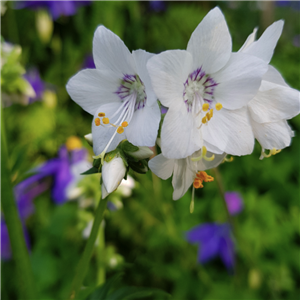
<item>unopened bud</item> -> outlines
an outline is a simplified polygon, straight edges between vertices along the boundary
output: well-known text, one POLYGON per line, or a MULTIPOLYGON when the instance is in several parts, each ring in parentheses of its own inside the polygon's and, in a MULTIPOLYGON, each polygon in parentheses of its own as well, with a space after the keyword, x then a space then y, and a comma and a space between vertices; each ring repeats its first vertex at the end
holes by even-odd
POLYGON ((141 146, 138 151, 132 152, 128 152, 129 155, 139 160, 148 158, 152 156, 154 154, 152 150, 145 146, 141 146))
POLYGON ((84 137, 89 144, 89 145, 93 146, 93 144, 92 133, 85 135, 84 137))

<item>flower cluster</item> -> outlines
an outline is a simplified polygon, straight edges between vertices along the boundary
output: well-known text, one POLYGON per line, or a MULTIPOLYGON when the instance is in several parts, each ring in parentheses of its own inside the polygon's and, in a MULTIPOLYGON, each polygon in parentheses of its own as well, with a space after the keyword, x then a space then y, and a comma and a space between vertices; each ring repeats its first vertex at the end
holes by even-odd
POLYGON ((218 6, 208 13, 192 34, 186 50, 170 50, 154 55, 143 50, 129 51, 120 38, 103 26, 99 26, 95 33, 93 43, 93 56, 96 69, 84 69, 70 79, 67 85, 67 90, 73 100, 89 113, 93 115, 92 131, 95 160, 100 159, 103 176, 104 187, 108 193, 114 190, 126 174, 124 167, 126 157, 117 155, 109 163, 105 158, 124 140, 136 147, 150 147, 154 145, 157 138, 161 113, 156 99, 168 110, 163 118, 160 134, 162 153, 151 160, 149 164, 150 169, 158 176, 165 179, 173 175, 172 184, 174 189, 173 200, 181 198, 192 184, 194 188, 202 188, 204 183, 214 180, 204 171, 217 166, 225 159, 227 154, 239 156, 252 154, 256 138, 262 147, 262 158, 271 156, 290 145, 293 132, 286 121, 299 114, 300 108, 299 92, 288 86, 276 69, 269 64, 283 27, 283 20, 277 21, 268 28, 256 42, 255 38, 256 30, 251 34, 238 52, 233 52, 231 37, 224 17, 218 6), (112 183, 103 174, 110 174, 112 183), (266 148, 270 153, 265 153, 266 148))

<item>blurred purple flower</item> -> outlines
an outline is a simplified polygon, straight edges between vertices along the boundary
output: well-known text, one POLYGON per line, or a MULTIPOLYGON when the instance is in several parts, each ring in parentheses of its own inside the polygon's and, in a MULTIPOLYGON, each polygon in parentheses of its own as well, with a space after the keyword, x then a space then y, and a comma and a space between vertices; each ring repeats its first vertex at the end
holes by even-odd
POLYGON ((275 5, 279 7, 289 7, 295 10, 300 10, 300 1, 275 1, 275 5))
POLYGON ((152 11, 157 12, 161 12, 166 10, 166 2, 164 1, 149 1, 149 9, 152 11))
POLYGON ((89 55, 87 55, 84 61, 82 68, 85 69, 85 68, 92 69, 96 68, 94 62, 93 57, 90 53, 89 55))
POLYGON ((296 35, 295 37, 294 35, 293 44, 294 46, 299 48, 300 46, 300 35, 296 35))
POLYGON ((16 8, 18 9, 25 8, 37 9, 44 8, 48 10, 54 20, 55 20, 61 16, 70 16, 76 14, 77 10, 80 6, 88 5, 91 4, 91 1, 21 1, 23 2, 18 2, 15 7, 16 8))
POLYGON ((161 114, 166 114, 168 110, 168 108, 162 105, 161 106, 161 114))
POLYGON ((239 193, 235 192, 226 192, 225 194, 225 198, 228 210, 231 215, 235 215, 241 212, 242 211, 244 206, 243 201, 239 193))
POLYGON ((232 271, 234 267, 235 263, 234 248, 234 244, 231 235, 231 229, 229 224, 206 223, 197 226, 193 228, 186 233, 186 240, 190 243, 194 244, 195 243, 199 245, 198 262, 204 264, 214 258, 219 256, 226 267, 228 271, 232 271))
POLYGON ((30 97, 29 100, 29 104, 41 99, 43 95, 45 89, 45 85, 43 81, 42 81, 39 73, 37 69, 33 68, 34 69, 29 69, 24 76, 24 77, 30 84, 34 90, 36 95, 35 97, 30 97))

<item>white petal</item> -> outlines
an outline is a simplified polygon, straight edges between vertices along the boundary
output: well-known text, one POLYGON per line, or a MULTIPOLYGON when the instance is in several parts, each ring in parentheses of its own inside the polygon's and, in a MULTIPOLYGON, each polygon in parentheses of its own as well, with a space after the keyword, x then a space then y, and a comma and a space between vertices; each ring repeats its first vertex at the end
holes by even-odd
POLYGON ((202 67, 206 73, 213 73, 221 69, 227 62, 229 60, 232 46, 231 37, 224 16, 219 8, 217 6, 207 14, 192 34, 188 43, 187 50, 193 55, 193 65, 196 69, 202 67))
POLYGON ((129 142, 137 146, 146 146, 150 147, 155 145, 155 142, 157 137, 159 124, 161 116, 160 115, 160 110, 157 102, 150 107, 146 105, 144 108, 136 110, 127 128, 125 128, 125 133, 129 142))
POLYGON ((98 107, 106 103, 115 102, 120 102, 120 98, 115 94, 120 84, 120 79, 113 73, 109 71, 105 71, 105 72, 94 69, 86 69, 81 71, 71 78, 67 83, 66 88, 71 98, 87 112, 93 115, 98 107))
POLYGON ((202 126, 204 140, 220 149, 224 152, 228 154, 240 156, 243 155, 251 154, 253 150, 254 144, 254 138, 249 118, 246 107, 240 108, 242 109, 231 111, 232 110, 223 109, 215 112, 213 117, 206 125, 202 126))
POLYGON ((182 50, 171 50, 159 54, 153 57, 148 61, 147 66, 152 83, 153 88, 157 96, 162 104, 167 107, 174 107, 179 104, 180 105, 183 101, 183 96, 184 84, 192 70, 192 58, 191 54, 186 51, 182 50))
POLYGON ((297 90, 287 87, 281 85, 273 84, 269 82, 263 81, 260 90, 254 98, 254 99, 249 102, 248 105, 251 116, 255 121, 260 123, 271 122, 277 121, 285 119, 290 119, 299 114, 300 110, 300 94, 297 90))
POLYGON ((133 57, 135 61, 136 65, 137 72, 139 76, 144 84, 147 97, 147 100, 146 105, 151 106, 157 101, 157 98, 154 92, 149 74, 146 65, 149 59, 154 56, 154 54, 147 52, 143 50, 137 50, 132 52, 133 57))
POLYGON ((125 175, 126 172, 126 168, 123 161, 121 157, 115 157, 109 162, 104 161, 102 168, 102 176, 103 182, 108 193, 112 193, 113 191, 117 189, 125 175))
POLYGON ((140 146, 138 151, 132 152, 126 152, 130 155, 135 158, 139 160, 145 159, 150 157, 154 154, 152 150, 148 147, 142 146, 140 146))
POLYGON ((222 103, 223 107, 229 109, 237 109, 246 105, 255 95, 260 87, 262 76, 267 70, 267 64, 263 61, 253 56, 251 56, 241 53, 233 53, 229 61, 225 67, 217 73, 212 75, 214 80, 219 83, 215 89, 214 95, 216 101, 222 103))
POLYGON ((103 182, 101 188, 102 199, 106 198, 109 194, 107 191, 105 186, 103 182))
POLYGON ((171 159, 168 159, 161 154, 159 154, 150 160, 148 164, 152 172, 159 177, 165 180, 170 177, 171 177, 172 173, 173 173, 174 165, 175 160, 171 159))
MULTIPOLYGON (((205 159, 202 159, 196 162, 194 162, 190 159, 189 158, 190 164, 190 169, 193 169, 197 171, 204 171, 213 168, 217 167, 223 160, 227 154, 225 153, 220 154, 216 154, 211 152, 207 152, 206 156, 211 157, 212 155, 216 155, 215 156, 214 160, 210 161, 206 161, 205 159), (194 164, 196 166, 191 166, 194 164)), ((199 155, 197 152, 190 157, 199 157, 199 155)))
POLYGON ((259 28, 255 27, 257 28, 254 28, 253 32, 249 35, 247 39, 243 45, 239 50, 238 52, 242 52, 248 47, 255 41, 256 37, 257 29, 259 28))
POLYGON ((195 177, 195 172, 193 171, 188 167, 187 159, 181 159, 175 160, 173 176, 172 180, 172 184, 174 189, 173 196, 173 200, 177 200, 181 198, 186 192, 193 182, 193 181, 195 177))
POLYGON ((274 83, 280 85, 284 85, 282 86, 290 87, 286 83, 282 76, 281 75, 273 66, 269 65, 268 67, 268 71, 263 75, 263 80, 274 83))
POLYGON ((135 64, 132 55, 122 40, 115 34, 103 26, 99 26, 96 30, 94 35, 93 44, 93 56, 95 64, 97 69, 108 69, 113 71, 119 74, 126 74, 133 75, 137 73, 135 68, 135 64))
MULTIPOLYGON (((94 150, 95 155, 99 155, 103 151, 113 135, 115 134, 116 128, 114 127, 109 127, 109 125, 100 126, 96 126, 95 123, 95 118, 99 118, 98 115, 99 112, 104 112, 108 118, 113 115, 114 112, 120 107, 121 103, 109 103, 111 104, 106 104, 100 107, 99 107, 94 116, 92 123, 93 150, 94 150)), ((112 142, 106 152, 108 152, 114 150, 121 141, 126 138, 125 133, 119 134, 117 133, 114 138, 112 142)))
POLYGON ((275 22, 265 30, 261 37, 256 41, 254 42, 242 52, 256 56, 264 60, 268 63, 269 63, 271 59, 278 40, 282 32, 284 21, 282 20, 278 20, 280 21, 275 22))
POLYGON ((212 145, 206 141, 204 141, 204 146, 206 146, 207 150, 207 151, 211 152, 215 154, 221 154, 224 152, 215 146, 213 145, 212 145))
POLYGON ((286 121, 273 122, 260 124, 253 120, 251 121, 255 137, 259 142, 264 149, 282 149, 289 146, 291 142, 291 137, 294 135, 286 121))
POLYGON ((176 159, 184 158, 190 155, 202 147, 203 143, 201 132, 197 127, 197 123, 192 116, 192 114, 187 112, 185 105, 182 105, 182 109, 176 110, 169 109, 166 115, 162 126, 161 137, 161 147, 163 155, 168 158, 178 158, 176 159))

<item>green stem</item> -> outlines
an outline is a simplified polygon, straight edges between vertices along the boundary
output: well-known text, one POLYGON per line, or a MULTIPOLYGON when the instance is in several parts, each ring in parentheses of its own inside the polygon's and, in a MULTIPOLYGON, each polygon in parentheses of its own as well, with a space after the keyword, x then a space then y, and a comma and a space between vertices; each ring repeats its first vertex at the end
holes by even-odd
POLYGON ((73 279, 70 296, 68 297, 71 299, 75 299, 77 295, 79 290, 80 290, 84 279, 88 269, 89 263, 90 260, 93 252, 95 243, 98 233, 99 227, 103 219, 103 217, 107 202, 107 198, 105 199, 101 199, 95 212, 95 217, 91 233, 88 240, 86 245, 82 256, 76 270, 74 279, 73 279))
POLYGON ((5 221, 8 230, 13 257, 15 261, 18 279, 18 283, 20 296, 20 299, 37 299, 35 292, 34 281, 31 266, 23 232, 23 228, 19 216, 16 204, 14 197, 10 171, 9 161, 3 117, 3 113, 2 112, 1 141, 1 203, 5 221))
POLYGON ((98 235, 98 239, 99 243, 97 249, 97 262, 98 266, 97 279, 97 285, 101 285, 106 282, 105 281, 106 272, 105 267, 105 225, 102 223, 100 226, 99 232, 98 235))
POLYGON ((222 200, 227 216, 227 218, 231 226, 232 231, 234 231, 234 224, 233 219, 229 212, 225 198, 225 191, 222 182, 221 175, 217 167, 213 169, 214 171, 216 180, 219 191, 221 195, 222 200))

